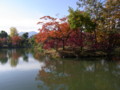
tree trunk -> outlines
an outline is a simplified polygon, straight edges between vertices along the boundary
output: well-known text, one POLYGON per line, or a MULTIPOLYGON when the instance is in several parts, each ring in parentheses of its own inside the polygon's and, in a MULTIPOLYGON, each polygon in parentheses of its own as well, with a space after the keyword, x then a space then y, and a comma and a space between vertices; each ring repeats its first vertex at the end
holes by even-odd
POLYGON ((94 30, 95 41, 95 45, 97 43, 97 39, 96 30, 94 30))
POLYGON ((55 41, 55 46, 56 52, 58 49, 58 45, 56 39, 55 41))
POLYGON ((81 39, 81 42, 82 40, 81 45, 81 52, 83 49, 83 42, 82 38, 83 40, 82 33, 82 28, 81 30, 81 37, 80 35, 81 39))
POLYGON ((63 39, 62 42, 63 43, 62 46, 63 50, 65 50, 65 43, 63 39))

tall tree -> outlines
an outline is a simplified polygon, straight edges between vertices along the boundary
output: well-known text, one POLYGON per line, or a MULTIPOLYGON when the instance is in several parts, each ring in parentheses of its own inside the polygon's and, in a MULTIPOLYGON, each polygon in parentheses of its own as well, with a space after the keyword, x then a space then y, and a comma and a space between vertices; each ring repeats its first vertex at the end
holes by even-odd
POLYGON ((79 0, 77 3, 79 9, 84 10, 86 12, 90 13, 91 17, 92 18, 96 20, 98 20, 100 17, 101 11, 104 6, 106 0, 79 0))
POLYGON ((103 9, 102 17, 104 18, 103 25, 104 27, 103 28, 108 31, 115 31, 119 28, 116 27, 117 23, 120 23, 120 1, 118 0, 119 1, 115 0, 107 0, 107 1, 104 8, 103 9))
POLYGON ((13 37, 14 36, 18 36, 18 32, 16 28, 15 27, 11 27, 10 30, 10 36, 13 37))
POLYGON ((96 32, 98 29, 98 25, 101 19, 102 19, 101 14, 102 14, 102 10, 104 6, 106 0, 79 0, 77 3, 79 9, 85 10, 84 11, 89 13, 93 21, 95 22, 96 26, 94 30, 95 40, 96 38, 95 42, 97 42, 97 39, 96 32))
POLYGON ((101 31, 105 34, 100 35, 104 38, 102 39, 106 39, 105 42, 107 42, 106 51, 109 53, 113 51, 117 44, 120 39, 120 34, 118 34, 120 29, 120 28, 115 26, 119 23, 120 23, 120 1, 118 0, 119 1, 115 0, 107 0, 106 5, 105 3, 105 7, 104 7, 102 12, 103 12, 101 16, 103 17, 103 19, 99 25, 100 26, 101 24, 101 27, 99 28, 103 29, 101 31))
MULTIPOLYGON (((80 12, 77 8, 77 10, 73 10, 71 7, 69 10, 69 14, 70 13, 68 17, 68 21, 70 24, 71 28, 75 29, 75 30, 79 29, 81 32, 81 40, 83 40, 83 39, 82 35, 83 31, 92 32, 90 31, 94 30, 95 26, 94 22, 91 21, 90 16, 88 13, 81 11, 80 12)), ((80 43, 82 43, 81 46, 81 52, 83 47, 83 42, 80 43)))

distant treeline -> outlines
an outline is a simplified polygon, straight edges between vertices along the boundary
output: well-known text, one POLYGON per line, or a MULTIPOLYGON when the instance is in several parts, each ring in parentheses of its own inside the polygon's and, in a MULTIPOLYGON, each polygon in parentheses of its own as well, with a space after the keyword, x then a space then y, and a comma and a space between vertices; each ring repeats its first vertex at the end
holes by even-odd
POLYGON ((28 32, 23 33, 21 36, 19 35, 17 29, 15 27, 11 27, 10 29, 10 33, 9 35, 6 31, 2 30, 1 29, 0 36, 0 48, 28 48, 33 46, 34 44, 34 36, 31 36, 29 39, 28 35, 29 37, 28 32))

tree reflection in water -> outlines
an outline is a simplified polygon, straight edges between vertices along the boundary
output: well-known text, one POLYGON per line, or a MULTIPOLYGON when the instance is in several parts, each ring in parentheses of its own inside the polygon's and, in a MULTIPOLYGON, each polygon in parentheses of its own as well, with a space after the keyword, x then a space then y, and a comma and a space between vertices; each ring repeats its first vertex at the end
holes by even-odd
POLYGON ((26 50, 16 49, 1 49, 0 52, 0 60, 1 64, 5 64, 9 61, 7 60, 10 60, 10 64, 12 67, 16 67, 18 63, 18 59, 21 57, 22 57, 24 61, 28 62, 28 52, 26 50))
MULTIPOLYGON (((13 49, 9 50, 5 49, 1 49, 0 52, 0 63, 4 65, 7 63, 10 63, 11 67, 15 67, 14 68, 19 64, 19 60, 24 60, 22 61, 26 62, 24 65, 29 68, 33 68, 37 65, 38 65, 37 69, 34 70, 39 73, 35 73, 35 78, 34 76, 30 76, 33 78, 34 78, 37 83, 37 85, 38 89, 43 90, 80 90, 78 89, 85 90, 103 90, 107 89, 112 90, 119 90, 120 86, 120 61, 118 57, 113 58, 111 58, 115 60, 111 61, 107 61, 103 58, 104 59, 98 58, 86 58, 77 60, 75 59, 58 59, 54 60, 47 55, 47 56, 42 55, 40 52, 31 50, 17 49, 13 49), (31 64, 30 62, 29 67, 28 66, 27 61, 28 63, 31 58, 31 64), (34 60, 40 61, 35 64, 34 60), (42 63, 42 64, 40 67, 40 69, 38 64, 41 64, 42 63), (31 57, 33 55, 32 59, 31 57), (29 55, 30 53, 31 55, 29 55), (21 58, 23 59, 20 59, 21 58)), ((21 64, 20 69, 22 66, 21 64)), ((21 63, 22 65, 23 63, 23 62, 21 63)), ((32 69, 28 69, 30 70, 32 69)), ((27 71, 26 73, 28 73, 27 71)), ((32 78, 28 78, 30 79, 32 78)), ((24 78, 24 75, 23 76, 24 78)))
POLYGON ((7 54, 7 50, 0 50, 0 60, 1 64, 3 64, 7 63, 8 59, 7 54))
POLYGON ((39 72, 36 79, 37 80, 44 81, 42 82, 44 83, 37 86, 41 89, 46 87, 47 88, 51 90, 60 90, 79 90, 77 89, 86 90, 103 90, 107 89, 112 90, 118 90, 116 89, 120 88, 120 63, 116 62, 109 61, 111 62, 106 61, 103 59, 97 60, 89 59, 89 61, 87 60, 55 60, 51 60, 44 58, 44 62, 45 64, 39 72))

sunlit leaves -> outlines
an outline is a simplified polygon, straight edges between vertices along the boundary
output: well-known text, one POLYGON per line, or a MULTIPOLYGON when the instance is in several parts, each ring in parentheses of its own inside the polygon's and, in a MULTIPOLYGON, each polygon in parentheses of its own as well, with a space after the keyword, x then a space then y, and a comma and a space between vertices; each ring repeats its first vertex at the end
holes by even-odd
POLYGON ((46 43, 50 41, 51 39, 55 41, 56 43, 57 44, 58 44, 57 41, 64 42, 68 38, 71 31, 69 24, 67 22, 67 18, 66 17, 59 19, 54 18, 49 16, 45 16, 39 19, 43 19, 39 22, 38 23, 38 24, 42 24, 42 28, 38 30, 40 31, 39 34, 36 35, 36 42, 42 43, 46 43))
POLYGON ((10 30, 10 36, 12 37, 13 36, 17 36, 18 34, 18 32, 16 28, 15 27, 11 27, 10 30))
POLYGON ((82 11, 76 10, 71 9, 73 8, 69 8, 69 13, 70 13, 68 17, 68 22, 70 23, 70 27, 74 29, 80 28, 81 29, 85 31, 91 32, 92 31, 95 29, 95 23, 90 19, 90 15, 87 13, 82 11))

